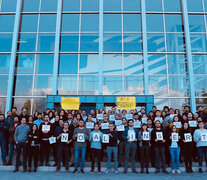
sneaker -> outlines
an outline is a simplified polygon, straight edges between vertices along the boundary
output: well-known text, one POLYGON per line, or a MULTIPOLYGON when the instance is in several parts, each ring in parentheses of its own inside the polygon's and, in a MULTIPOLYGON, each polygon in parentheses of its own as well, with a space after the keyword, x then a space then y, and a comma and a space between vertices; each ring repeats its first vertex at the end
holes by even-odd
POLYGON ((73 174, 77 172, 79 171, 76 169, 74 169, 73 174))
POLYGON ((117 174, 118 174, 118 170, 115 170, 114 173, 117 174))
POLYGON ((179 175, 181 172, 178 168, 176 171, 179 175))
POLYGON ((168 174, 168 171, 164 170, 163 173, 168 174))
POLYGON ((105 174, 107 174, 111 173, 111 170, 107 169, 105 172, 105 174))
POLYGON ((19 169, 15 168, 13 171, 14 173, 19 171, 19 169))
POLYGON ((202 168, 199 168, 199 173, 203 173, 203 172, 202 168))
POLYGON ((173 168, 172 173, 175 174, 175 170, 173 168))
POLYGON ((125 170, 124 169, 123 174, 127 174, 127 170, 125 170))
POLYGON ((90 173, 93 173, 94 171, 94 169, 91 169, 90 173))
POLYGON ((60 169, 56 169, 55 173, 61 172, 60 171, 60 169))
POLYGON ((7 166, 11 166, 12 164, 12 162, 10 161, 8 161, 7 166))
POLYGON ((156 170, 156 172, 154 173, 159 174, 160 172, 160 170, 156 170))
POLYGON ((132 173, 133 173, 137 174, 138 172, 137 173, 136 169, 132 169, 132 173))
POLYGON ((79 171, 83 174, 84 174, 84 170, 82 169, 79 171))
POLYGON ((3 166, 6 166, 7 164, 5 160, 3 163, 3 166))
POLYGON ((23 169, 24 174, 27 170, 25 169, 23 169))
POLYGON ((31 172, 31 168, 30 169, 29 167, 28 172, 31 172))

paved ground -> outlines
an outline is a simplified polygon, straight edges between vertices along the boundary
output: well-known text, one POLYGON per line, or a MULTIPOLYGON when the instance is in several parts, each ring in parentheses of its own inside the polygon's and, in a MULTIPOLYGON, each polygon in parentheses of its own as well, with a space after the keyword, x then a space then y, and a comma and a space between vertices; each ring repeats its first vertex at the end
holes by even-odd
POLYGON ((39 172, 33 173, 35 172, 29 173, 25 173, 21 172, 13 173, 10 171, 0 171, 0 179, 3 180, 37 180, 35 179, 42 180, 57 180, 66 178, 68 179, 72 178, 74 180, 82 180, 80 179, 89 180, 112 180, 110 179, 117 180, 125 179, 128 180, 133 180, 137 179, 141 180, 145 180, 149 179, 158 180, 162 179, 163 180, 191 180, 206 179, 207 173, 207 172, 206 172, 202 174, 197 173, 189 174, 185 173, 179 174, 170 174, 166 175, 161 173, 157 175, 158 174, 152 173, 148 174, 133 174, 129 173, 125 175, 121 173, 117 175, 116 175, 112 173, 107 175, 102 173, 101 175, 100 175, 96 173, 92 174, 88 173, 83 174, 77 173, 75 174, 62 172, 58 173, 50 172, 39 172))

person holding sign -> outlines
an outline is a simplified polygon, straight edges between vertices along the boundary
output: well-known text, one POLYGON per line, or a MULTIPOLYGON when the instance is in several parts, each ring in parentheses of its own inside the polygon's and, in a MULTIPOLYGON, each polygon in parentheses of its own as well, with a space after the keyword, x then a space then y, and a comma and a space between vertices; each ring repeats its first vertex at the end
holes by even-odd
POLYGON ((204 130, 204 125, 203 121, 200 121, 198 125, 199 127, 199 129, 195 130, 193 137, 194 135, 194 141, 196 142, 197 150, 198 148, 199 158, 199 172, 201 173, 203 172, 202 167, 203 160, 203 156, 205 156, 206 168, 207 166, 207 131, 205 128, 204 130))
POLYGON ((102 144, 101 144, 103 136, 103 133, 99 130, 100 128, 98 123, 96 123, 94 127, 94 132, 93 130, 90 134, 89 140, 91 143, 91 152, 92 158, 91 165, 91 169, 90 173, 93 173, 94 171, 95 159, 97 159, 98 167, 98 172, 100 175, 101 171, 101 160, 100 162, 101 152, 102 144))
POLYGON ((73 139, 75 140, 74 144, 75 148, 75 163, 74 161, 75 167, 73 173, 76 173, 78 170, 78 165, 79 155, 81 152, 81 164, 80 168, 82 169, 80 171, 83 175, 84 173, 85 158, 87 143, 86 141, 89 139, 89 131, 84 125, 84 121, 85 120, 81 119, 79 121, 79 127, 75 129, 73 135, 73 139))
POLYGON ((111 172, 111 158, 113 152, 114 160, 114 173, 117 174, 118 174, 118 159, 117 161, 118 151, 117 144, 118 134, 116 130, 113 129, 115 128, 113 123, 110 123, 109 126, 109 131, 108 129, 107 133, 109 136, 109 143, 107 145, 107 149, 106 147, 107 153, 107 170, 104 172, 107 174, 111 172))
POLYGON ((132 166, 132 172, 135 173, 139 173, 136 171, 135 162, 135 158, 137 147, 138 133, 139 133, 138 129, 135 129, 134 126, 134 122, 131 118, 131 120, 128 120, 128 125, 130 126, 126 128, 123 134, 123 138, 124 138, 126 143, 125 148, 125 157, 124 174, 128 173, 127 172, 128 166, 128 164, 130 153, 132 154, 131 160, 132 166))
POLYGON ((186 121, 183 125, 183 127, 180 131, 181 141, 182 142, 182 146, 184 153, 184 158, 186 170, 187 173, 191 173, 193 172, 192 167, 192 154, 193 146, 192 133, 191 128, 190 128, 188 123, 186 121))
POLYGON ((180 137, 177 132, 176 126, 174 124, 172 127, 171 133, 169 133, 168 143, 170 151, 171 159, 171 163, 172 173, 178 172, 176 173, 181 173, 180 168, 180 144, 181 146, 180 141, 180 137), (175 161, 176 163, 176 172, 175 169, 175 161))
POLYGON ((176 114, 173 118, 173 121, 170 125, 171 130, 172 128, 172 126, 175 125, 176 126, 176 130, 178 134, 182 126, 180 121, 179 120, 178 116, 176 114))
POLYGON ((144 173, 144 165, 146 169, 146 173, 149 174, 148 168, 149 164, 149 156, 150 140, 150 133, 148 129, 147 128, 147 124, 143 124, 141 128, 141 131, 139 131, 139 140, 140 144, 139 142, 141 153, 141 173, 144 173))
POLYGON ((155 120, 155 128, 152 130, 151 135, 151 140, 154 146, 156 162, 156 173, 160 173, 160 158, 161 160, 161 164, 163 173, 169 174, 168 173, 166 169, 165 151, 165 149, 166 137, 165 132, 163 128, 161 128, 161 124, 159 120, 155 120))

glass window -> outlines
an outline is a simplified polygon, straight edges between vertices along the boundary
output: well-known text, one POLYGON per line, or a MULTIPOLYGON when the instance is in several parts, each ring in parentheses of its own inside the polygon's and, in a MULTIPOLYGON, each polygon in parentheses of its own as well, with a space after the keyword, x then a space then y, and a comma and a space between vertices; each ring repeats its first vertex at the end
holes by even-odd
POLYGON ((82 54, 81 53, 80 58, 79 73, 82 74, 98 74, 99 72, 99 55, 93 54, 82 54))
POLYGON ((104 0, 104 11, 121 11, 121 0, 104 0))
POLYGON ((15 78, 15 96, 31 96, 32 94, 32 88, 33 76, 26 76, 16 75, 15 78))
POLYGON ((32 112, 36 111, 40 112, 44 112, 46 108, 46 98, 34 98, 33 100, 33 104, 32 108, 33 106, 32 112))
POLYGON ((77 75, 75 76, 59 76, 58 79, 58 95, 77 95, 77 75))
POLYGON ((200 105, 204 107, 205 105, 206 107, 207 102, 207 98, 205 98, 206 95, 204 97, 204 98, 196 98, 196 105, 199 106, 200 105))
POLYGON ((148 58, 148 64, 149 68, 148 66, 149 73, 150 75, 155 74, 165 74, 167 73, 166 68, 166 59, 165 55, 149 55, 148 58))
POLYGON ((142 55, 126 54, 124 56, 124 73, 125 75, 136 74, 143 74, 144 71, 143 66, 143 59, 142 55))
POLYGON ((204 20, 204 16, 202 15, 190 15, 188 16, 189 18, 189 24, 190 32, 205 32, 206 30, 204 20))
POLYGON ((43 34, 39 34, 39 40, 38 47, 38 51, 43 52, 50 52, 54 51, 55 35, 56 34, 49 34, 41 33, 43 34))
POLYGON ((140 95, 144 94, 144 83, 143 76, 124 76, 124 94, 131 95, 140 95))
POLYGON ((185 57, 185 55, 178 55, 180 54, 172 55, 168 54, 167 56, 168 64, 168 73, 171 74, 187 74, 187 61, 185 57))
POLYGON ((13 98, 13 103, 14 101, 13 106, 13 107, 17 107, 17 113, 19 113, 20 114, 23 107, 26 108, 27 108, 28 111, 27 111, 30 115, 31 111, 31 99, 29 98, 13 98))
POLYGON ((2 4, 1 11, 4 12, 16 12, 16 6, 17 0, 2 0, 2 4))
POLYGON ((104 54, 103 57, 103 74, 122 74, 122 55, 118 54, 104 54))
POLYGON ((194 76, 194 80, 195 96, 199 97, 197 96, 201 97, 202 96, 206 97, 207 91, 207 85, 206 87, 207 81, 207 76, 194 76))
POLYGON ((165 51, 165 43, 164 34, 158 33, 154 34, 156 33, 149 33, 147 34, 148 44, 148 51, 151 52, 161 52, 165 51))
POLYGON ((147 14, 147 31, 150 32, 163 32, 164 30, 163 19, 163 15, 161 14, 147 14))
POLYGON ((63 0, 63 11, 80 11, 80 0, 63 0))
POLYGON ((145 0, 146 2, 146 10, 149 11, 162 11, 162 0, 145 0))
POLYGON ((10 52, 11 51, 12 43, 12 39, 13 35, 11 34, 0 34, 0 52, 10 52))
POLYGON ((81 19, 81 30, 82 32, 87 31, 94 31, 98 32, 99 30, 99 15, 95 14, 82 14, 81 17, 82 21, 81 19))
POLYGON ((8 75, 0 75, 0 88, 1 86, 0 91, 0 96, 6 96, 7 94, 8 79, 8 75))
POLYGON ((54 56, 50 54, 39 54, 41 55, 37 55, 36 64, 36 74, 53 74, 53 64, 54 56))
POLYGON ((57 0, 41 0, 41 11, 56 11, 57 9, 57 0))
POLYGON ((6 98, 0 98, 0 113, 4 113, 3 114, 5 113, 6 102, 6 98))
POLYGON ((103 79, 103 95, 122 95, 123 93, 122 78, 122 76, 104 76, 103 79))
POLYGON ((66 55, 60 55, 59 70, 59 74, 77 74, 78 72, 78 55, 73 55, 70 54, 66 55))
POLYGON ((194 74, 207 74, 207 56, 205 55, 194 55, 192 56, 193 66, 194 74))
POLYGON ((40 0, 24 0, 24 12, 38 12, 39 10, 40 0))
POLYGON ((121 32, 121 14, 104 14, 104 31, 116 31, 121 32))
POLYGON ((191 37, 191 44, 192 52, 207 52, 207 47, 206 47, 207 45, 206 34, 191 34, 190 37, 191 35, 190 39, 191 37))
POLYGON ((63 14, 62 21, 62 32, 78 32, 79 30, 79 16, 81 15, 77 14, 63 14))
POLYGON ((186 105, 190 106, 190 99, 188 98, 179 99, 175 98, 177 99, 169 99, 169 107, 171 107, 175 109, 178 109, 182 112, 184 106, 186 105))
POLYGON ((38 15, 23 15, 22 17, 21 32, 37 32, 38 22, 38 15))
POLYGON ((99 0, 82 0, 82 11, 99 11, 99 0))
POLYGON ((14 17, 16 16, 12 15, 0 15, 0 32, 13 32, 14 26, 14 17))
POLYGON ((166 32, 181 32, 183 31, 183 27, 181 15, 173 15, 165 14, 165 24, 166 32))
POLYGON ((87 34, 83 33, 85 34, 81 34, 81 38, 80 51, 85 52, 98 52, 99 48, 99 35, 94 33, 92 34, 87 34))
POLYGON ((121 52, 122 50, 122 36, 121 34, 117 34, 113 33, 115 34, 104 34, 104 52, 121 52))
POLYGON ((17 66, 16 73, 19 74, 33 74, 34 68, 35 55, 31 54, 19 54, 17 58, 17 66))
POLYGON ((40 23, 39 32, 55 32, 56 30, 56 15, 50 14, 51 15, 47 15, 43 14, 45 15, 40 15, 40 23))
POLYGON ((136 14, 124 14, 123 29, 124 32, 131 32, 129 31, 141 32, 141 20, 140 15, 136 14))
POLYGON ((202 0, 187 0, 187 7, 189 12, 203 12, 202 0))
POLYGON ((39 96, 43 96, 50 95, 52 92, 52 76, 35 76, 34 84, 33 95, 39 96))
POLYGON ((94 95, 98 94, 98 76, 79 76, 79 94, 84 95, 94 95))
POLYGON ((204 7, 206 13, 207 10, 207 0, 204 0, 204 7))
POLYGON ((36 38, 37 34, 35 33, 30 33, 24 34, 26 33, 21 33, 20 36, 19 44, 20 43, 19 47, 19 51, 22 52, 33 52, 35 51, 36 43, 36 38))
POLYGON ((168 12, 180 12, 181 10, 180 4, 180 0, 164 0, 164 10, 168 12))
POLYGON ((125 52, 142 52, 142 39, 141 34, 140 34, 136 33, 138 34, 133 33, 132 35, 132 33, 128 34, 130 33, 126 34, 126 32, 123 37, 124 49, 125 52))
POLYGON ((123 0, 123 10, 126 11, 140 11, 140 0, 123 0))
POLYGON ((69 34, 69 33, 67 34, 62 34, 61 37, 61 51, 64 52, 78 52, 79 35, 78 33, 69 34))
POLYGON ((167 52, 184 52, 184 39, 183 34, 173 33, 167 33, 166 36, 167 52))
POLYGON ((0 55, 0 74, 9 74, 10 62, 10 55, 0 55))

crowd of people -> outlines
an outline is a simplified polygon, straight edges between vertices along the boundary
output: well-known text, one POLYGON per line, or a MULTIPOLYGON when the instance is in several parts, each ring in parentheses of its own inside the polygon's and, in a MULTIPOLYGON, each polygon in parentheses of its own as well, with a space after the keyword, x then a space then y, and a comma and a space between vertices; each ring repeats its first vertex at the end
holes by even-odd
POLYGON ((33 115, 27 115, 27 108, 21 109, 21 114, 17 114, 17 108, 12 108, 12 110, 7 112, 7 117, 0 113, 0 135, 1 155, 4 166, 8 165, 12 165, 14 152, 16 155, 16 159, 14 172, 19 171, 19 166, 23 164, 23 172, 37 171, 38 166, 51 166, 50 158, 53 158, 54 162, 52 166, 56 166, 56 172, 60 172, 61 164, 65 169, 69 173, 69 167, 74 167, 73 173, 78 172, 80 158, 80 172, 84 174, 85 161, 91 161, 91 166, 90 173, 94 173, 95 162, 97 161, 98 173, 101 173, 101 162, 107 159, 107 169, 104 173, 112 173, 112 162, 114 165, 114 173, 118 174, 118 167, 123 167, 125 175, 128 171, 129 163, 131 160, 132 173, 138 173, 136 169, 136 162, 140 162, 141 173, 149 173, 149 165, 156 168, 156 173, 160 173, 160 169, 164 173, 169 173, 165 168, 171 166, 172 173, 181 173, 180 168, 180 162, 184 160, 186 171, 188 173, 193 173, 192 166, 193 161, 198 162, 198 172, 203 173, 203 161, 204 157, 207 167, 207 115, 204 111, 203 107, 199 105, 197 113, 192 113, 189 106, 185 106, 182 113, 177 109, 170 108, 166 106, 160 111, 155 105, 148 114, 143 107, 139 112, 136 110, 118 110, 114 106, 107 113, 103 108, 95 110, 91 110, 88 115, 85 110, 74 111, 76 110, 62 110, 59 112, 54 109, 48 109, 44 112, 34 112, 33 115))

